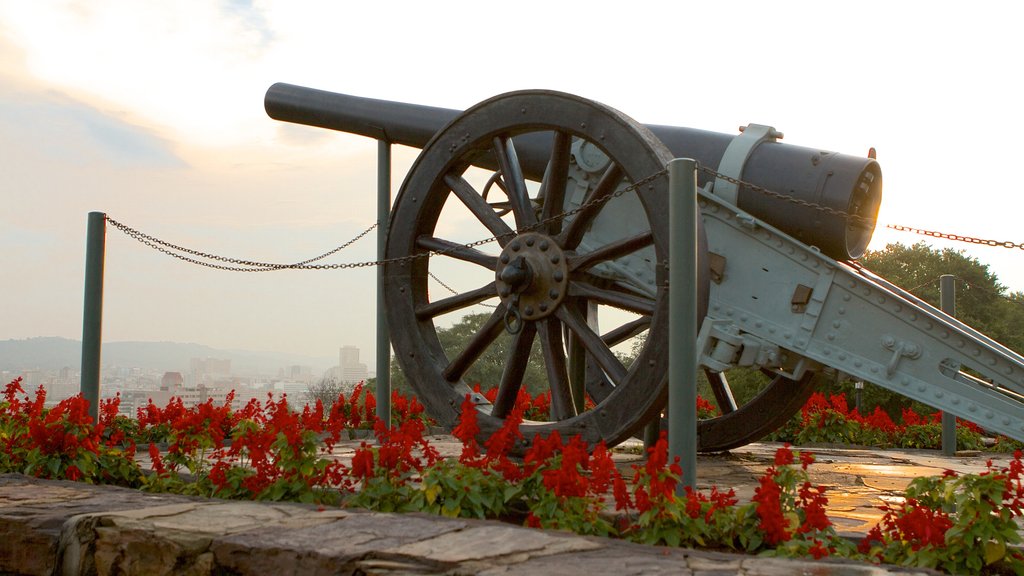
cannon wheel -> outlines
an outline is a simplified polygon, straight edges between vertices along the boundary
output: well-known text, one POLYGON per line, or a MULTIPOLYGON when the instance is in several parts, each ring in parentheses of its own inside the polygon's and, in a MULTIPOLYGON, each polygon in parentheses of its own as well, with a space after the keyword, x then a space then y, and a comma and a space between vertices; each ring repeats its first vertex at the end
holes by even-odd
MULTIPOLYGON (((737 404, 730 387, 727 374, 705 370, 704 374, 713 393, 713 400, 720 413, 717 417, 697 420, 698 452, 722 452, 757 441, 781 427, 800 409, 817 388, 816 373, 807 371, 799 379, 792 379, 762 368, 766 382, 755 396, 743 404, 737 404)), ((608 380, 600 369, 592 364, 587 366, 587 387, 590 395, 596 399, 604 398, 611 388, 608 380)), ((660 427, 667 431, 667 418, 662 418, 660 427)))
MULTIPOLYGON (((500 428, 522 386, 531 349, 540 346, 551 399, 551 422, 524 421, 521 449, 535 437, 558 431, 564 438, 579 434, 590 443, 618 444, 660 413, 666 401, 667 349, 668 303, 666 284, 668 179, 664 169, 672 154, 647 129, 616 110, 573 95, 548 91, 526 91, 497 96, 466 111, 433 137, 410 170, 396 200, 388 237, 384 288, 389 325, 398 362, 428 413, 444 426, 454 426, 467 393, 477 405, 482 439, 500 428), (646 227, 582 252, 581 242, 604 207, 629 184, 639 183, 620 196, 639 199, 646 227), (600 150, 611 162, 582 199, 584 206, 569 219, 558 219, 575 187, 567 191, 567 174, 576 160, 570 150, 581 142, 600 150), (464 377, 471 366, 505 335, 507 326, 512 336, 494 404, 472 391, 464 377), (596 265, 632 255, 641 250, 652 251, 652 282, 647 293, 594 273, 596 265), (452 318, 490 303, 487 320, 460 350, 444 350, 437 333, 452 318), (478 279, 471 290, 428 294, 428 279, 437 270, 456 265, 473 268, 478 279), (550 154, 539 161, 547 167, 542 179, 524 172, 513 139, 550 142, 550 154), (588 320, 587 310, 598 305, 631 311, 635 318, 602 336, 588 320), (628 369, 611 349, 610 341, 639 329, 647 330, 647 343, 628 369), (605 393, 582 398, 588 365, 599 366, 608 377, 605 393), (472 227, 497 238, 495 243, 469 247, 459 234, 472 227), (497 168, 502 180, 487 199, 482 192, 494 178, 477 174, 480 166, 497 168), (526 180, 541 180, 532 192, 526 180), (507 202, 494 201, 504 193, 507 202)), ((707 308, 706 240, 699 229, 700 318, 707 308)))
POLYGON ((766 370, 761 370, 770 381, 752 400, 740 406, 736 405, 725 373, 704 372, 714 393, 721 416, 698 421, 698 450, 704 452, 724 451, 754 442, 784 425, 804 404, 816 388, 815 373, 807 371, 800 379, 791 379, 766 370))

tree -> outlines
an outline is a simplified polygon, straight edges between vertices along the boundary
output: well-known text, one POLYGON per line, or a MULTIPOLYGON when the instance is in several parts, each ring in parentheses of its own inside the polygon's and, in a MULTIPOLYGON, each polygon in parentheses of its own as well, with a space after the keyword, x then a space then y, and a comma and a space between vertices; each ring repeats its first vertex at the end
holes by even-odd
POLYGON ((316 382, 308 386, 305 394, 307 403, 311 406, 315 404, 317 400, 320 400, 325 408, 330 408, 337 400, 339 396, 344 390, 340 381, 335 376, 324 376, 316 382))
MULTIPOLYGON (((503 331, 466 373, 462 380, 471 386, 479 383, 484 390, 498 386, 508 357, 512 337, 503 331)), ((437 333, 439 342, 449 358, 453 358, 462 350, 481 329, 491 315, 486 313, 466 315, 449 328, 439 329, 437 333)), ((523 379, 523 387, 532 394, 548 391, 548 384, 539 339, 535 341, 523 379)), ((396 357, 391 358, 391 388, 406 394, 415 394, 398 364, 396 357)))
POLYGON ((861 261, 866 268, 938 308, 940 303, 939 276, 949 274, 956 276, 956 318, 1015 351, 1024 350, 1024 294, 1018 292, 1010 295, 986 265, 960 251, 947 248, 941 250, 932 248, 922 241, 910 246, 897 243, 887 245, 883 250, 869 251, 861 261))
MULTIPOLYGON (((935 249, 922 241, 910 246, 899 243, 889 244, 882 250, 868 252, 860 262, 864 267, 937 308, 940 304, 939 276, 949 274, 956 276, 956 319, 1014 350, 1024 350, 1024 293, 1018 292, 1007 295, 1007 290, 985 264, 961 251, 950 249, 935 249)), ((880 406, 892 415, 898 415, 902 408, 914 406, 922 408, 899 394, 867 384, 862 391, 862 405, 865 412, 880 406)), ((839 381, 827 385, 827 392, 846 392, 852 399, 855 391, 853 381, 839 381)))

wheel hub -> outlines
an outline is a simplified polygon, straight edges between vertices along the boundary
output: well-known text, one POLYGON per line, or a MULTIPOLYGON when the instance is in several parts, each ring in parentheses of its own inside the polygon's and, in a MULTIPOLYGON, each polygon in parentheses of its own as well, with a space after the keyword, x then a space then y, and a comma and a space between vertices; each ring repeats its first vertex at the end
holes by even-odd
POLYGON ((553 239, 541 233, 529 232, 518 236, 507 244, 499 257, 495 271, 497 292, 502 302, 509 308, 516 307, 522 320, 535 320, 545 317, 554 312, 565 297, 568 286, 568 272, 564 252, 553 239))

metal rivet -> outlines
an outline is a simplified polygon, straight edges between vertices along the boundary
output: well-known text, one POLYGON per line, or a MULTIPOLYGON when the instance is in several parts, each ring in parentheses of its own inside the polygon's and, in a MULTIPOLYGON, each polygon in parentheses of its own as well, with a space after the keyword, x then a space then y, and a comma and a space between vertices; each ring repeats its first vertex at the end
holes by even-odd
POLYGON ((539 247, 541 251, 545 251, 549 249, 550 245, 548 241, 546 240, 545 240, 540 243, 539 247))
POLYGON ((528 246, 532 247, 535 243, 535 239, 531 237, 527 237, 529 238, 525 239, 525 244, 528 246))
POLYGON ((552 264, 556 264, 560 262, 560 256, 557 254, 550 256, 550 261, 552 264))
POLYGON ((564 278, 564 274, 559 270, 560 271, 555 271, 553 275, 553 280, 557 282, 561 282, 564 278))
POLYGON ((559 290, 551 289, 548 294, 551 299, 555 299, 559 298, 560 294, 559 290))
POLYGON ((540 303, 538 307, 541 312, 546 312, 548 309, 548 304, 546 303, 540 303))
POLYGON ((518 251, 523 247, 517 242, 513 242, 510 246, 513 251, 518 251))
POLYGON ((534 310, 532 306, 529 306, 525 307, 524 311, 526 315, 532 315, 534 314, 534 310))
POLYGON ((507 253, 503 253, 500 258, 501 262, 507 265, 510 261, 510 257, 507 253))

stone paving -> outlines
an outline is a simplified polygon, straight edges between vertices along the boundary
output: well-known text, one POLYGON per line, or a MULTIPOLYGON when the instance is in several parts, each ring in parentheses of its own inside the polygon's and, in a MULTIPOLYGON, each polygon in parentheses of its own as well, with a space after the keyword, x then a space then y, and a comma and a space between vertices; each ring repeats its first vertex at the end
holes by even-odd
POLYGON ((930 574, 925 571, 880 567, 843 561, 790 560, 638 545, 620 541, 529 529, 496 522, 451 519, 417 514, 398 515, 300 505, 207 500, 61 481, 45 481, 18 475, 0 475, 0 574, 51 575, 113 575, 117 574, 190 575, 234 574, 319 575, 479 574, 484 575, 650 575, 654 574, 778 576, 800 574, 827 576, 863 576, 887 574, 930 574))
MULTIPOLYGON (((0 574, 367 574, 669 574, 824 575, 926 574, 931 572, 836 561, 791 560, 643 546, 620 541, 529 529, 496 522, 449 519, 424 515, 395 515, 345 509, 319 509, 314 506, 209 500, 60 481, 44 481, 17 475, 0 475, 0 574)), ((1010 456, 967 454, 945 459, 933 451, 901 451, 816 447, 817 463, 811 467, 812 482, 829 486, 829 514, 842 533, 854 537, 861 535, 879 518, 878 504, 896 497, 912 478, 951 469, 962 473, 983 471, 988 457, 1003 466, 1010 456)), ((750 498, 762 472, 771 462, 778 444, 757 443, 724 454, 699 456, 697 488, 733 488, 743 501, 750 498)), ((623 470, 641 461, 639 445, 628 445, 614 457, 623 470)), ((456 455, 461 447, 449 436, 435 436, 430 439, 443 455, 456 455)), ((360 441, 339 444, 335 456, 346 460, 360 441)))

